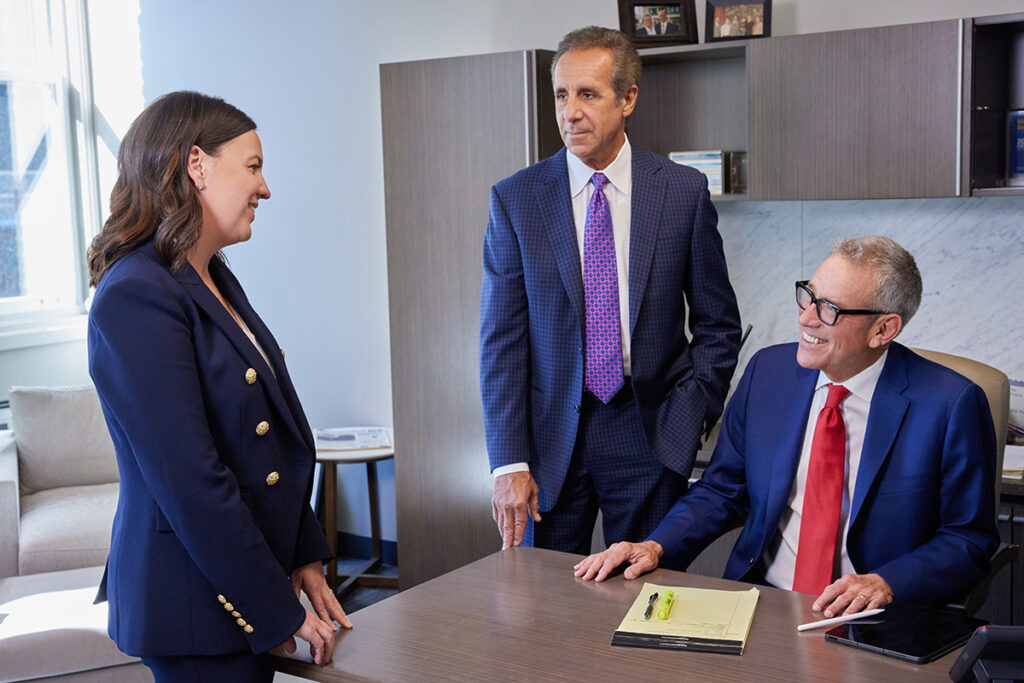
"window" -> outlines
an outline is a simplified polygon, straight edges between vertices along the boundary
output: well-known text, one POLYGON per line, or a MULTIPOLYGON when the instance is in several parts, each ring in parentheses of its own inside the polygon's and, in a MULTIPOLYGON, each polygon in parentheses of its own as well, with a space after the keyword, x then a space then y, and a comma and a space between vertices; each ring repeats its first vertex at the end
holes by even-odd
POLYGON ((37 325, 59 316, 80 315, 86 292, 84 246, 96 230, 95 171, 95 151, 89 149, 81 113, 92 111, 83 82, 81 30, 68 31, 68 27, 80 27, 81 0, 23 0, 0 0, 0 330, 37 325))

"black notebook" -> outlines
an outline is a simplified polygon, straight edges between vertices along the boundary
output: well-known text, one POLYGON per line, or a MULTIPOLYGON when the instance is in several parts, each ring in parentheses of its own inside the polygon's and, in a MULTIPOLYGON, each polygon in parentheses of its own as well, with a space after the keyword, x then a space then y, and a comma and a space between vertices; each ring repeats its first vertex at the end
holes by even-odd
POLYGON ((885 612, 877 616, 843 624, 826 632, 826 640, 915 663, 927 663, 963 645, 977 627, 989 623, 983 620, 967 616, 956 610, 923 606, 907 603, 896 602, 885 607, 885 612))

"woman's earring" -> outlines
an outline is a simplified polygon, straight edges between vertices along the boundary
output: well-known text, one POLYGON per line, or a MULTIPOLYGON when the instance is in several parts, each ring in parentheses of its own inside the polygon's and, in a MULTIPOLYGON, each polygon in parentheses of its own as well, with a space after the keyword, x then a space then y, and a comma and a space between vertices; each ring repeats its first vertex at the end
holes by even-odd
POLYGON ((205 184, 201 184, 203 183, 199 184, 197 189, 200 191, 206 190, 205 189, 205 184))

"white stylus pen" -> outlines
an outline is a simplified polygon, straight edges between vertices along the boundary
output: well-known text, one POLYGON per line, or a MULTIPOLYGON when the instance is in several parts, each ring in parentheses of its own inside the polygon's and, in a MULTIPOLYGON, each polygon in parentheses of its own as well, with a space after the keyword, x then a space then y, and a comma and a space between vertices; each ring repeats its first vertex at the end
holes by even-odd
POLYGON ((864 611, 854 614, 839 616, 831 618, 798 625, 797 630, 802 631, 833 625, 876 615, 885 611, 883 607, 864 611))

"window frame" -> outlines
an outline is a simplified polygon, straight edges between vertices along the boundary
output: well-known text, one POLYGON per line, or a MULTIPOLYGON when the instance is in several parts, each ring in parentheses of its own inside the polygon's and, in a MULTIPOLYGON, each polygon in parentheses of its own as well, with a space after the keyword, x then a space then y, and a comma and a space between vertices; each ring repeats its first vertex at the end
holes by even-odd
POLYGON ((67 237, 71 242, 76 270, 74 304, 30 311, 4 310, 17 308, 16 304, 5 306, 0 302, 0 352, 10 350, 85 339, 88 305, 91 297, 86 259, 86 249, 102 226, 98 160, 88 25, 85 0, 46 0, 51 23, 52 41, 57 60, 63 63, 63 73, 55 80, 57 104, 63 122, 68 183, 71 226, 67 237))

